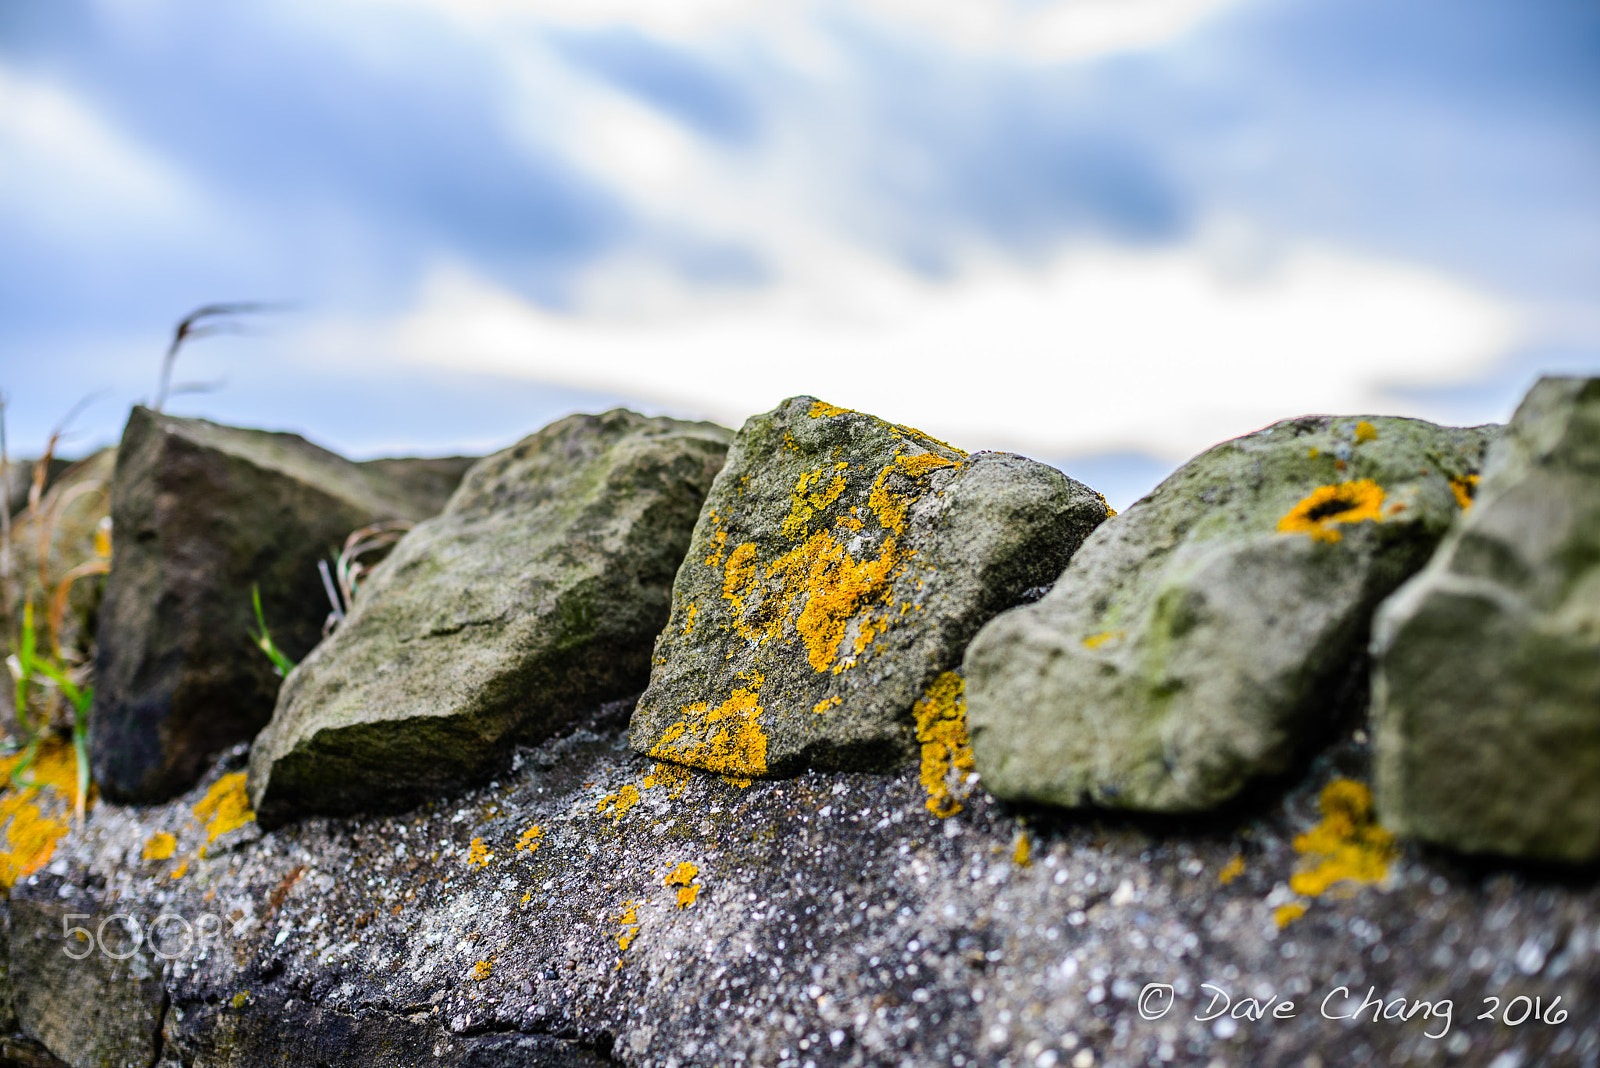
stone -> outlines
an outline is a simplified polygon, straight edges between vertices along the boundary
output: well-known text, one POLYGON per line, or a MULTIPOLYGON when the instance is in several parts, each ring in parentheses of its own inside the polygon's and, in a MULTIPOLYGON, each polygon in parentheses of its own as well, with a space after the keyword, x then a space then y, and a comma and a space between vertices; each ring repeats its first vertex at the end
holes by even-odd
POLYGON ((1565 862, 1600 861, 1600 378, 1544 378, 1534 386, 1489 454, 1475 501, 1424 570, 1383 603, 1374 624, 1372 718, 1375 735, 1377 802, 1384 821, 1397 832, 1461 851, 1565 862))
MULTIPOLYGON (((12 579, 0 601, 0 624, 9 644, 20 631, 24 603, 33 603, 39 648, 48 654, 58 648, 66 666, 93 659, 95 626, 103 585, 96 568, 104 567, 110 550, 109 516, 110 488, 116 450, 105 449, 56 471, 36 510, 24 510, 12 519, 9 563, 12 579), (52 599, 65 582, 68 590, 58 622, 53 620, 52 599)), ((14 702, 6 696, 6 709, 14 702)))
POLYGON ((1110 511, 1101 496, 1053 469, 1015 455, 986 452, 971 455, 912 429, 801 396, 745 423, 707 500, 673 590, 672 615, 656 644, 652 675, 632 717, 631 745, 642 754, 739 778, 788 775, 803 768, 887 768, 916 752, 912 707, 956 665, 966 644, 985 621, 1055 577, 1084 538, 1110 511))
POLYGON ((51 900, 14 895, 10 903, 10 967, 17 1020, 22 1031, 74 1068, 97 1068, 102 1065, 132 1068, 151 1065, 159 1050, 165 1002, 162 960, 147 941, 140 921, 150 919, 157 909, 142 910, 138 916, 107 902, 85 904, 76 894, 51 900))
POLYGON ((1459 511, 1492 431, 1441 427, 1412 419, 1318 417, 1289 420, 1217 446, 1190 461, 1149 495, 1095 531, 1044 599, 996 618, 975 639, 964 658, 973 754, 984 785, 998 797, 1014 800, 1175 813, 1212 809, 1234 797, 1250 782, 1284 772, 1295 757, 1329 734, 1344 678, 1360 663, 1372 612, 1382 598, 1423 565, 1459 511))
MULTIPOLYGON (((186 797, 157 806, 98 805, 61 843, 51 864, 13 890, 13 937, 60 965, 16 971, 32 1002, 79 1006, 77 1029, 45 1033, 58 1056, 90 1046, 109 1051, 123 1024, 90 1000, 101 991, 138 1015, 157 1000, 92 979, 107 962, 62 955, 64 915, 93 930, 112 912, 135 915, 158 935, 162 1068, 360 1065, 364 1068, 487 1068, 500 1065, 865 1066, 888 1065, 1142 1066, 1406 1064, 1428 1049, 1435 1064, 1583 1065, 1595 1042, 1591 1000, 1600 985, 1600 886, 1593 880, 1468 869, 1448 856, 1407 848, 1376 886, 1352 879, 1300 898, 1285 885, 1327 879, 1299 842, 1330 837, 1330 798, 1355 794, 1368 773, 1368 746, 1347 737, 1316 758, 1307 774, 1233 824, 1186 829, 1104 813, 1097 819, 1000 803, 979 792, 951 819, 931 815, 915 767, 884 774, 810 772, 739 788, 687 768, 675 780, 626 747, 620 724, 550 738, 489 784, 403 815, 296 821, 219 857, 194 812, 231 773, 221 766, 186 797), (1499 996, 1539 999, 1539 1018, 1514 1028, 1478 1020, 1489 976, 1509 977, 1499 996), (1454 1016, 1348 1020, 1372 987, 1378 998, 1453 1002, 1454 1016), (1224 990, 1238 1016, 1216 1010, 1204 982, 1224 990), (1266 1020, 1246 1014, 1287 1001, 1294 1009, 1266 1020), (605 798, 638 797, 623 813, 605 798), (1170 986, 1141 1002, 1147 983, 1170 986)), ((115 920, 105 928, 109 948, 121 952, 115 920)))
POLYGON ((101 608, 90 746, 94 778, 106 796, 131 801, 156 801, 187 789, 219 750, 252 737, 269 719, 280 680, 272 664, 253 645, 252 587, 258 585, 270 637, 292 660, 304 656, 319 640, 330 607, 317 568, 318 560, 336 556, 349 532, 379 520, 421 520, 444 507, 449 479, 438 477, 441 461, 417 461, 424 473, 411 478, 396 473, 407 461, 356 464, 291 434, 234 428, 135 407, 116 455, 111 501, 116 546, 101 608))
MULTIPOLYGON (((8 508, 13 518, 21 514, 27 507, 36 469, 37 460, 28 458, 11 458, 6 466, 3 488, 5 496, 4 507, 8 508)), ((73 461, 52 455, 47 462, 44 489, 46 493, 61 473, 74 465, 73 461)))
POLYGON ((371 575, 347 620, 292 673, 283 688, 270 725, 256 741, 250 757, 250 790, 255 809, 269 822, 303 814, 403 808, 493 775, 505 762, 515 741, 547 737, 591 704, 637 694, 648 678, 651 643, 668 617, 671 583, 712 480, 725 459, 730 432, 720 427, 619 411, 565 418, 471 468, 445 513, 412 529, 371 575))

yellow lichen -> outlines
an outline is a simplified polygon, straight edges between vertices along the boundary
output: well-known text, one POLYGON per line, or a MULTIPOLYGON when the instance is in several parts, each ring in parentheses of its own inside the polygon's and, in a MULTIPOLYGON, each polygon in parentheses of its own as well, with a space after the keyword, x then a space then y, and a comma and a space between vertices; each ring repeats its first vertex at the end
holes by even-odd
POLYGON ((960 812, 963 807, 953 791, 975 767, 966 727, 966 707, 964 697, 964 680, 957 672, 949 671, 940 675, 913 707, 917 739, 921 747, 920 781, 927 792, 926 808, 937 817, 946 818, 960 812))
POLYGON ((1235 854, 1219 872, 1218 877, 1218 882, 1223 885, 1228 885, 1243 873, 1245 865, 1242 854, 1235 854))
POLYGON ((669 796, 674 799, 680 796, 692 777, 692 772, 686 767, 658 761, 653 767, 651 773, 641 782, 640 789, 649 789, 659 786, 669 787, 669 796))
POLYGON ((476 837, 471 840, 465 864, 470 869, 476 869, 486 867, 493 856, 487 849, 482 837, 476 837))
POLYGON ((487 960, 480 960, 473 966, 471 974, 474 981, 482 981, 486 979, 490 976, 492 969, 492 964, 487 960))
POLYGON ((180 879, 186 875, 192 863, 193 858, 187 858, 170 873, 170 878, 175 880, 180 879))
POLYGON ((1308 449, 1307 455, 1308 459, 1317 459, 1320 455, 1320 449, 1314 447, 1308 449))
POLYGON ((692 884, 700 869, 691 862, 683 862, 676 866, 665 878, 664 885, 668 887, 679 887, 677 894, 677 905, 680 909, 689 907, 693 905, 701 888, 692 884))
POLYGON ((220 777, 210 788, 204 798, 193 807, 194 816, 206 824, 207 844, 213 842, 220 836, 254 821, 256 817, 250 807, 246 788, 247 772, 237 772, 220 777))
POLYGON ((809 411, 809 416, 813 418, 830 417, 845 414, 855 414, 854 410, 815 400, 809 411))
POLYGON ((1275 923, 1278 929, 1283 929, 1303 916, 1308 911, 1304 904, 1296 902, 1290 902, 1278 906, 1273 913, 1275 923))
POLYGON ((1307 533, 1315 540, 1333 543, 1341 539, 1341 532, 1333 525, 1382 520, 1381 506, 1385 498, 1384 490, 1372 479, 1362 479, 1317 488, 1282 517, 1276 527, 1280 533, 1307 533))
POLYGON ((836 695, 824 698, 816 703, 813 708, 813 714, 820 715, 832 708, 842 703, 842 698, 836 695))
POLYGON ((1097 492, 1096 496, 1100 499, 1105 510, 1105 514, 1107 518, 1114 517, 1118 514, 1111 506, 1103 494, 1097 492))
POLYGON ((1016 866, 1025 868, 1031 866, 1031 842, 1026 830, 1019 830, 1015 842, 1012 855, 1013 862, 1016 866))
POLYGON ((1355 440, 1358 445, 1377 439, 1379 431, 1369 422, 1362 420, 1357 423, 1355 430, 1355 440))
POLYGON ((1106 630, 1084 638, 1081 644, 1086 648, 1095 649, 1108 642, 1125 637, 1125 632, 1121 630, 1106 630))
POLYGON ((905 424, 890 424, 894 429, 904 435, 921 439, 926 442, 934 444, 964 457, 969 456, 967 452, 916 428, 905 424))
POLYGON ((638 786, 630 783, 620 788, 618 792, 608 795, 597 804, 597 814, 605 814, 609 808, 614 821, 620 821, 627 811, 639 801, 640 796, 638 786))
POLYGON ((231 1004, 236 1010, 244 1008, 250 999, 247 991, 239 991, 231 998, 231 1004))
POLYGON ((753 671, 740 674, 746 685, 736 689, 728 699, 712 709, 707 702, 697 702, 684 707, 680 714, 685 718, 667 730, 648 754, 655 758, 707 769, 722 775, 749 779, 766 773, 768 739, 759 722, 762 709, 758 702, 763 676, 753 671))
POLYGON ((616 937, 618 945, 620 951, 627 951, 639 933, 639 922, 637 916, 637 910, 632 901, 624 901, 622 913, 618 916, 616 922, 622 926, 616 937))
POLYGON ((755 645, 777 639, 800 598, 805 598, 793 623, 796 633, 806 645, 809 660, 815 670, 845 670, 886 624, 883 620, 862 618, 852 650, 854 654, 835 666, 834 662, 849 626, 866 608, 887 598, 899 558, 893 537, 888 539, 876 559, 857 560, 826 530, 816 533, 763 569, 758 561, 755 543, 742 543, 728 557, 722 593, 732 608, 735 630, 755 645), (777 588, 769 591, 767 583, 776 579, 777 588))
POLYGON ((869 605, 887 599, 898 556, 893 538, 886 541, 878 558, 858 561, 826 532, 819 532, 795 553, 786 554, 771 570, 785 570, 789 576, 785 586, 807 590, 806 599, 794 626, 805 644, 810 665, 819 672, 833 668, 835 673, 849 666, 883 628, 883 622, 862 618, 848 662, 834 663, 849 626, 869 605))
POLYGON ((708 566, 714 567, 722 565, 723 556, 726 551, 727 531, 718 529, 714 532, 709 540, 712 551, 705 559, 704 563, 708 566))
POLYGON ((1469 474, 1461 477, 1449 479, 1453 495, 1459 507, 1464 511, 1471 508, 1476 495, 1480 477, 1475 474, 1469 474))
POLYGON ((1383 880, 1395 851, 1394 836, 1375 821, 1370 790, 1365 784, 1344 778, 1329 782, 1320 796, 1321 821, 1309 831, 1296 837, 1293 843, 1295 850, 1307 859, 1306 865, 1290 879, 1290 887, 1295 893, 1310 897, 1318 896, 1337 883, 1371 884, 1383 880))
POLYGON ((842 472, 848 469, 848 462, 834 463, 832 470, 833 477, 820 489, 815 489, 827 476, 829 472, 819 468, 801 476, 794 491, 789 513, 780 525, 780 532, 786 537, 793 540, 805 535, 812 517, 835 502, 847 487, 842 472))
POLYGON ((889 478, 897 473, 916 480, 940 468, 962 466, 959 461, 948 460, 930 453, 925 452, 910 456, 898 453, 877 475, 869 491, 868 506, 877 516, 882 526, 898 535, 904 532, 906 519, 910 506, 915 503, 920 493, 895 492, 889 488, 889 478))
POLYGON ((516 852, 532 854, 539 849, 545 831, 539 825, 535 824, 528 827, 519 838, 515 846, 516 852))
POLYGON ((142 860, 163 860, 170 859, 174 854, 176 846, 176 838, 173 834, 166 832, 156 832, 145 843, 142 854, 142 860))
POLYGON ((693 628, 698 608, 697 604, 691 603, 686 612, 686 619, 682 633, 686 635, 690 634, 693 628))
MULTIPOLYGON (((0 823, 5 829, 8 848, 0 854, 0 884, 9 889, 19 879, 37 871, 50 861, 58 840, 67 834, 70 826, 64 816, 70 811, 76 792, 76 757, 71 743, 51 735, 40 742, 33 761, 23 774, 24 784, 5 786, 0 796, 0 823)), ((11 775, 23 759, 23 754, 0 759, 0 783, 9 783, 11 775)))

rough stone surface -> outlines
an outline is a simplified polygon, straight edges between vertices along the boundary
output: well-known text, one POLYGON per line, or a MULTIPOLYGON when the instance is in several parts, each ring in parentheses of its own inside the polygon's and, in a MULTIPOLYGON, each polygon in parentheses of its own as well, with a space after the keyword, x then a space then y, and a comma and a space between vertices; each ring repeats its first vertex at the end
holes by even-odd
POLYGON ((162 961, 147 944, 141 944, 130 920, 117 915, 117 907, 84 909, 72 894, 52 900, 14 896, 9 907, 11 923, 10 962, 17 1020, 23 1033, 39 1041, 53 1054, 75 1068, 147 1068, 156 1058, 165 999, 162 961), (65 933, 80 928, 86 935, 65 933))
POLYGON ((801 396, 745 423, 714 486, 674 586, 672 618, 658 640, 650 684, 633 716, 632 745, 643 753, 739 778, 787 774, 802 768, 887 767, 913 750, 912 708, 942 674, 957 666, 963 648, 982 623, 1055 575, 1108 510, 1100 496, 1053 469, 1010 454, 963 452, 908 428, 801 396))
MULTIPOLYGON (((280 679, 248 637, 255 625, 250 588, 258 583, 271 637, 290 658, 300 658, 318 641, 329 606, 316 567, 318 560, 336 554, 351 530, 382 519, 423 519, 444 507, 443 487, 395 474, 399 463, 357 465, 291 434, 241 429, 139 409, 131 413, 117 456, 111 503, 116 545, 101 612, 91 743, 94 779, 109 797, 145 801, 167 798, 191 785, 219 750, 252 736, 269 719, 280 679)), ((434 473, 441 461, 419 461, 424 470, 434 473)))
POLYGON ((543 738, 595 702, 637 692, 648 674, 651 643, 668 616, 671 582, 712 479, 723 463, 731 432, 707 423, 688 423, 618 410, 597 416, 569 416, 472 468, 445 513, 414 528, 370 577, 349 618, 285 682, 270 726, 255 743, 251 763, 251 796, 264 817, 395 809, 487 777, 503 764, 516 738, 543 738))
MULTIPOLYGON (((1600 892, 1592 881, 1462 866, 1449 857, 1408 847, 1376 884, 1300 899, 1307 911, 1281 930, 1276 919, 1306 858, 1294 847, 1315 825, 1327 783, 1367 775, 1366 748, 1346 737, 1313 763, 1302 782, 1240 821, 1184 824, 1011 808, 979 794, 960 814, 936 820, 923 806, 926 795, 910 769, 895 775, 808 772, 744 789, 689 771, 679 781, 626 747, 626 706, 518 756, 516 768, 483 788, 401 817, 316 820, 212 844, 193 811, 213 779, 180 801, 152 808, 99 805, 46 868, 16 885, 13 937, 62 963, 37 977, 52 987, 31 996, 86 1007, 93 997, 133 999, 132 986, 109 990, 105 963, 61 955, 61 911, 160 920, 162 1066, 415 1065, 1073 1066, 1519 1065, 1592 1068, 1600 1057, 1600 892), (1354 1021, 1322 1017, 1355 1013, 1370 991, 1384 1003, 1453 1001, 1448 1022, 1439 1016, 1354 1021), (1173 986, 1172 1009, 1158 1021, 1139 1013, 1147 983, 1173 986), (145 842, 172 833, 176 847, 169 859, 142 859, 145 842), (1240 1018, 1256 1005, 1294 1002, 1288 1018, 1240 1018), (1216 1018, 1204 982, 1226 991, 1232 1002, 1216 1018), (688 862, 693 877, 664 886, 688 862)), ((121 1036, 130 1062, 149 1054, 141 1035, 86 1012, 82 1023, 121 1036)), ((87 1037, 45 1036, 58 1054, 87 1037)))
POLYGON ((1251 780, 1283 772, 1296 754, 1327 735, 1340 679, 1360 660, 1372 611, 1383 597, 1422 565, 1460 509, 1456 490, 1477 473, 1490 430, 1441 428, 1415 419, 1310 417, 1286 422, 1217 446, 1191 461, 1145 498, 1094 532, 1045 599, 998 617, 974 641, 965 657, 974 755, 987 789, 1009 799, 1173 812, 1209 809, 1233 797, 1251 780))
POLYGON ((1536 385, 1490 453, 1476 500, 1426 568, 1383 604, 1374 626, 1374 727, 1376 732, 1378 801, 1386 821, 1400 832, 1469 852, 1491 852, 1565 861, 1600 861, 1600 378, 1550 378, 1536 385))

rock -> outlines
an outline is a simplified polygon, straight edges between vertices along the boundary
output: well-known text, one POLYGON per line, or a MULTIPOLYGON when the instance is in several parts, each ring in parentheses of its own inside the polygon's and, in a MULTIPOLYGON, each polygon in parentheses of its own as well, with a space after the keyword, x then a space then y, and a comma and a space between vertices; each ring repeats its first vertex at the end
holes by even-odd
POLYGON ((648 676, 651 643, 668 616, 671 583, 710 483, 725 459, 730 432, 710 424, 646 417, 620 409, 604 415, 566 417, 472 468, 446 512, 410 531, 370 578, 347 621, 292 674, 283 689, 270 726, 257 740, 251 754, 251 797, 264 819, 279 820, 293 815, 401 808, 488 777, 504 764, 515 740, 544 738, 594 703, 637 693, 648 676))
MULTIPOLYGON (((21 514, 27 507, 37 460, 26 458, 11 458, 6 468, 3 486, 5 497, 4 507, 8 508, 13 518, 21 514)), ((62 472, 73 466, 73 460, 52 456, 46 467, 46 479, 44 489, 48 490, 62 472)))
POLYGON ((630 743, 641 753, 739 778, 789 774, 802 768, 885 768, 915 752, 911 707, 958 661, 965 644, 985 621, 1055 575, 1108 510, 1100 495, 1046 466, 1006 453, 967 454, 912 429, 799 396, 745 423, 707 501, 673 590, 672 617, 658 640, 650 684, 633 715, 630 743))
POLYGON ((665 778, 614 730, 566 734, 529 750, 494 783, 401 816, 305 820, 276 829, 224 856, 197 854, 210 833, 193 814, 226 775, 169 804, 132 808, 102 803, 60 845, 54 863, 14 889, 15 936, 61 966, 17 971, 35 1001, 79 1007, 78 1033, 49 1032, 56 1053, 111 1044, 119 1020, 84 998, 101 990, 137 1014, 149 1003, 89 980, 106 962, 62 957, 62 913, 90 914, 89 928, 113 911, 163 920, 163 1067, 258 1068, 288 1065, 479 1068, 495 1065, 887 1065, 1144 1066, 1405 1064, 1424 1049, 1436 1064, 1584 1065, 1600 1043, 1589 1001, 1600 984, 1600 889, 1592 878, 1559 880, 1468 868, 1415 848, 1378 862, 1377 887, 1352 880, 1298 898, 1285 884, 1326 880, 1297 842, 1328 837, 1330 798, 1354 793, 1367 774, 1366 747, 1346 739, 1243 822, 1189 832, 1118 817, 1016 810, 977 793, 957 816, 936 819, 914 767, 887 774, 809 773, 739 789, 700 771, 665 778), (1410 1019, 1349 1019, 1371 990, 1386 1006, 1403 993, 1410 1019), (1489 989, 1515 1021, 1537 997, 1541 1015, 1515 1028, 1478 1020, 1489 989), (1215 1012, 1205 982, 1223 989, 1237 1015, 1215 1012), (158 836, 171 834, 170 857, 144 855, 158 836), (1248 1017, 1288 1000, 1288 1016, 1248 1017), (1170 984, 1142 1002, 1147 984, 1170 984), (1450 999, 1450 1020, 1432 1011, 1450 999))
POLYGON ((1327 735, 1340 681, 1359 662, 1372 612, 1380 600, 1423 564, 1460 509, 1456 493, 1477 473, 1490 430, 1441 428, 1415 419, 1310 417, 1285 422, 1220 445, 1189 462, 1148 496, 1093 533, 1046 598, 993 620, 973 642, 965 658, 973 752, 985 787, 1004 799, 1174 812, 1205 810, 1228 800, 1254 779, 1283 772, 1296 754, 1327 735))
POLYGON ((101 614, 96 692, 91 724, 91 756, 95 780, 109 798, 155 801, 186 789, 220 749, 252 737, 269 719, 280 680, 270 662, 253 645, 252 585, 259 584, 265 620, 274 642, 291 658, 300 658, 318 642, 329 605, 316 567, 319 559, 336 555, 350 531, 378 520, 426 518, 444 506, 446 478, 438 477, 438 461, 420 461, 420 475, 400 475, 409 461, 357 465, 294 435, 228 427, 134 408, 117 454, 111 505, 117 542, 101 614))
POLYGON ((1600 861, 1600 378, 1546 378, 1536 384, 1489 455, 1476 499, 1424 570, 1383 603, 1374 626, 1373 721, 1376 741, 1377 797, 1382 817, 1395 831, 1469 853, 1492 853, 1566 862, 1600 861))
MULTIPOLYGON (((100 604, 103 581, 94 573, 96 563, 103 567, 110 545, 108 524, 111 480, 116 451, 108 448, 58 470, 35 511, 24 510, 12 520, 10 566, 14 581, 0 601, 0 620, 8 647, 20 632, 24 602, 33 602, 39 648, 48 653, 58 644, 65 664, 84 662, 93 658, 95 622, 100 604), (57 633, 52 634, 50 604, 63 582, 70 582, 57 633)), ((5 707, 9 709, 14 700, 6 696, 5 707)))
POLYGON ((96 1068, 103 1065, 138 1068, 152 1064, 160 1048, 160 1032, 165 1005, 163 962, 144 941, 140 920, 150 918, 155 908, 136 916, 114 906, 86 904, 73 895, 53 901, 14 895, 10 905, 11 930, 10 965, 15 992, 17 1017, 22 1031, 74 1068, 96 1068))

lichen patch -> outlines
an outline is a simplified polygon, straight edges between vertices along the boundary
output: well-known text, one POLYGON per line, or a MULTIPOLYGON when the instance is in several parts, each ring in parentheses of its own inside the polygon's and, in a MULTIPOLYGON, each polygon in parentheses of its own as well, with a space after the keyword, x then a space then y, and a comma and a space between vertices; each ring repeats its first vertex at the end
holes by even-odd
POLYGON ((748 779, 766 774, 768 738, 760 725, 759 691, 764 677, 754 671, 739 676, 747 684, 735 689, 731 696, 713 709, 708 702, 697 702, 682 708, 680 722, 669 728, 648 754, 658 759, 700 767, 725 776, 748 779))
POLYGON ((205 797, 192 808, 194 816, 205 824, 207 845, 214 842, 218 837, 254 821, 255 815, 250 807, 246 788, 247 772, 237 772, 222 776, 210 787, 205 797))
POLYGON ((1310 535, 1316 541, 1335 543, 1341 540, 1342 534, 1337 525, 1383 520, 1382 507, 1386 492, 1372 479, 1362 479, 1319 487, 1299 502, 1278 521, 1277 530, 1282 533, 1302 533, 1310 535))
POLYGON ((957 795, 964 788, 967 775, 974 770, 974 762, 966 725, 966 707, 963 678, 956 672, 948 671, 937 677, 924 696, 913 705, 916 735, 921 751, 920 780, 928 795, 925 803, 928 810, 940 819, 959 813, 963 807, 957 795))

